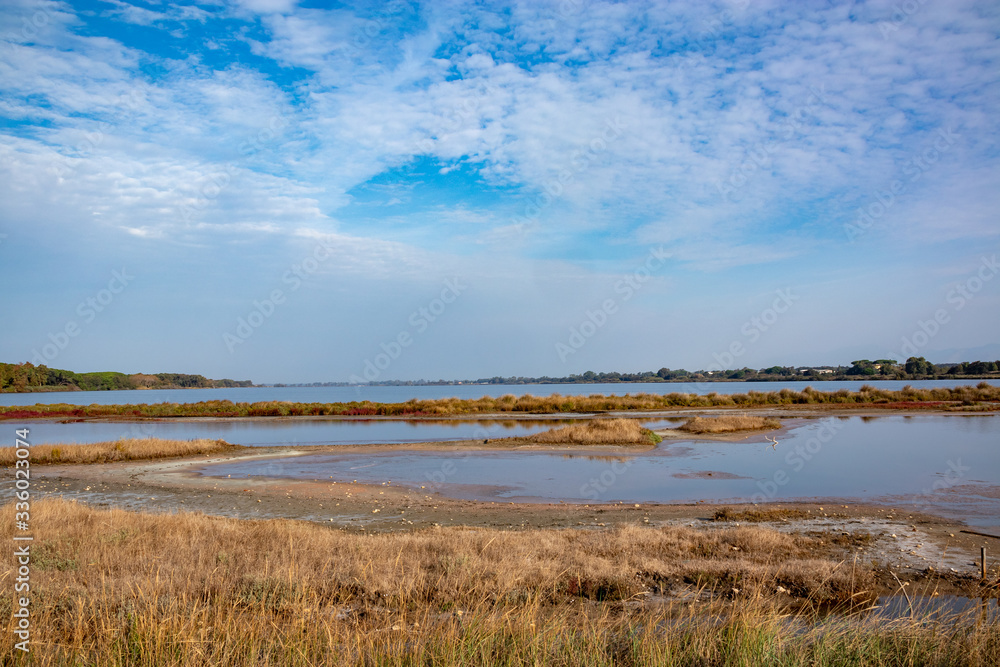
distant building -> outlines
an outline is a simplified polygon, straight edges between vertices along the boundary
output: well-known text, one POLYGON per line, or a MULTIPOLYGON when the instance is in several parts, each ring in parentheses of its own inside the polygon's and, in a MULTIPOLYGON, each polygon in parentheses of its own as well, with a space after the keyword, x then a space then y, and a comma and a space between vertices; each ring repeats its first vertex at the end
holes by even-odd
POLYGON ((805 368, 800 371, 800 374, 808 374, 811 372, 814 374, 833 374, 835 371, 831 369, 815 369, 805 368))

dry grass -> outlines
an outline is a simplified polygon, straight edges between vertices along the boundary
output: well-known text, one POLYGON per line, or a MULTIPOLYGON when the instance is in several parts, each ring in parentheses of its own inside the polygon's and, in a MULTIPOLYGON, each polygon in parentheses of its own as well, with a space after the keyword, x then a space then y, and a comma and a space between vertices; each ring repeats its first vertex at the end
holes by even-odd
MULTIPOLYGON (((32 504, 31 582, 34 665, 301 665, 760 664, 764 656, 800 664, 871 664, 872 656, 904 656, 930 651, 942 665, 958 656, 991 665, 1000 652, 996 629, 956 635, 904 627, 897 635, 884 625, 864 631, 789 632, 788 618, 762 604, 753 593, 782 585, 817 601, 842 599, 870 588, 870 572, 802 554, 812 540, 751 527, 698 532, 686 527, 626 527, 604 531, 532 530, 520 532, 452 528, 400 534, 358 535, 292 521, 243 521, 190 514, 155 515, 96 509, 51 498, 32 504), (619 600, 685 583, 739 595, 721 616, 701 615, 686 604, 671 608, 625 605, 619 600)), ((0 636, 0 653, 12 655, 11 596, 1 596, 0 615, 7 625, 0 636)), ((14 506, 0 507, 0 538, 11 543, 14 506)), ((1 584, 10 591, 15 571, 6 569, 1 584)))
POLYGON ((711 418, 697 417, 690 418, 681 426, 677 430, 698 434, 708 433, 713 434, 744 431, 776 429, 782 427, 778 419, 746 415, 725 415, 711 418))
POLYGON ((582 424, 576 424, 528 436, 526 440, 539 443, 607 444, 656 444, 661 439, 648 429, 644 428, 635 420, 620 418, 618 419, 595 419, 582 424))
MULTIPOLYGON (((221 440, 198 439, 186 441, 147 438, 143 439, 126 439, 88 444, 52 444, 31 446, 29 459, 32 464, 79 464, 104 463, 129 460, 152 459, 222 453, 244 448, 221 440)), ((14 447, 0 448, 0 465, 12 466, 16 459, 14 447)))
MULTIPOLYGON (((747 586, 797 583, 792 572, 804 557, 812 568, 811 550, 817 543, 812 539, 752 526, 700 531, 686 526, 648 527, 628 526, 598 531, 541 529, 508 531, 453 527, 414 532, 359 535, 302 522, 279 520, 234 520, 191 513, 151 514, 95 509, 73 502, 49 498, 32 504, 37 568, 52 570, 44 575, 45 585, 81 592, 92 578, 109 573, 108 586, 126 588, 144 577, 153 562, 165 594, 196 594, 201 586, 210 584, 215 592, 235 591, 274 572, 294 571, 296 585, 319 593, 334 602, 349 603, 473 605, 482 600, 500 601, 513 592, 554 601, 565 595, 598 598, 624 598, 651 587, 717 578, 747 586)), ((842 568, 829 560, 822 567, 836 587, 861 590, 871 583, 863 572, 842 568)), ((13 531, 13 505, 0 507, 0 535, 9 539, 13 531)), ((833 599, 818 586, 809 592, 824 602, 833 599)))

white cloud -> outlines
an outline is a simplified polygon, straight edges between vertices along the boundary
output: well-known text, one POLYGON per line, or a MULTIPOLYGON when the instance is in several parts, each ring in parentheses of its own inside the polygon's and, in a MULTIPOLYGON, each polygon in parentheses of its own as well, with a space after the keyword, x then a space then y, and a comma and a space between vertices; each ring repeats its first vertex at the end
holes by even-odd
MULTIPOLYGON (((743 257, 750 238, 781 226, 774 212, 828 200, 848 202, 848 211, 941 125, 988 137, 995 131, 996 93, 986 85, 998 47, 976 5, 925 6, 887 36, 877 26, 893 13, 892 3, 819 9, 737 2, 712 10, 684 4, 579 2, 575 12, 528 2, 513 5, 509 18, 488 8, 426 8, 409 34, 400 27, 407 10, 394 7, 379 14, 299 8, 292 2, 241 2, 240 8, 258 14, 268 37, 247 39, 257 53, 282 66, 305 68, 311 76, 284 88, 246 64, 213 71, 191 61, 159 61, 166 73, 151 80, 140 65, 156 58, 102 37, 82 37, 73 32, 74 19, 61 4, 23 4, 23 12, 45 11, 44 34, 12 45, 0 61, 5 88, 0 107, 11 116, 40 124, 8 141, 25 193, 45 182, 51 150, 70 157, 82 188, 60 184, 52 196, 124 228, 165 235, 198 233, 200 227, 178 223, 172 211, 194 208, 191 224, 265 225, 327 219, 348 201, 345 192, 420 154, 441 160, 442 176, 466 161, 491 185, 514 188, 523 199, 511 198, 506 212, 470 210, 458 213, 488 228, 468 241, 502 237, 511 216, 558 190, 537 217, 550 240, 622 227, 635 242, 669 241, 701 253, 717 247, 723 257, 743 257), (224 173, 230 182, 216 198, 198 192, 224 173), (101 145, 86 149, 96 128, 104 136, 101 145)), ((953 224, 919 223, 924 239, 990 234, 991 148, 981 141, 948 159, 963 193, 948 200, 953 224)), ((209 20, 205 11, 161 5, 157 12, 118 2, 122 20, 151 24, 172 20, 209 20)), ((844 212, 832 207, 808 228, 816 238, 839 236, 844 212)), ((766 259, 809 250, 811 243, 776 238, 774 253, 751 253, 766 259)), ((912 192, 908 208, 933 210, 933 188, 912 192)))

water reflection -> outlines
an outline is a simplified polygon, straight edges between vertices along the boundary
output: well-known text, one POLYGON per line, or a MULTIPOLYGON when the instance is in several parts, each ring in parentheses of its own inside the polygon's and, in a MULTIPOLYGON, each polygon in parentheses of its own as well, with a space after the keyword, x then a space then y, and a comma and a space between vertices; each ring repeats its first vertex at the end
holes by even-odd
POLYGON ((994 623, 1000 620, 1000 607, 997 599, 983 598, 973 598, 950 595, 920 595, 907 597, 902 595, 880 597, 875 605, 865 613, 866 617, 887 621, 903 619, 911 619, 922 622, 935 623, 951 623, 957 621, 994 623))
MULTIPOLYGON (((372 419, 306 419, 268 418, 219 420, 214 419, 154 420, 138 422, 92 421, 36 421, 31 424, 32 437, 37 444, 88 443, 130 438, 157 437, 167 439, 221 439, 244 446, 290 446, 424 442, 519 437, 575 423, 582 420, 565 418, 457 420, 453 419, 420 419, 398 420, 372 419)), ((674 428, 683 418, 639 418, 648 429, 674 428)))
POLYGON ((246 446, 289 446, 424 442, 500 438, 523 436, 571 423, 572 420, 404 420, 311 420, 272 418, 268 419, 202 420, 168 420, 127 423, 119 422, 71 422, 37 421, 30 425, 33 441, 38 444, 73 443, 86 443, 148 437, 185 440, 202 438, 219 439, 246 446))
MULTIPOLYGON (((1000 417, 994 416, 887 416, 872 420, 853 416, 814 420, 789 430, 774 449, 759 433, 736 442, 690 441, 665 441, 655 448, 628 456, 530 450, 465 452, 461 457, 449 452, 405 451, 341 455, 314 455, 281 459, 282 477, 311 479, 342 475, 349 467, 360 482, 420 485, 433 478, 447 465, 450 470, 440 492, 459 498, 583 502, 669 502, 707 500, 734 502, 763 502, 806 498, 868 500, 908 506, 912 511, 927 510, 983 526, 1000 526, 1000 417)), ((206 474, 238 477, 261 475, 261 463, 245 460, 206 468, 206 474)))

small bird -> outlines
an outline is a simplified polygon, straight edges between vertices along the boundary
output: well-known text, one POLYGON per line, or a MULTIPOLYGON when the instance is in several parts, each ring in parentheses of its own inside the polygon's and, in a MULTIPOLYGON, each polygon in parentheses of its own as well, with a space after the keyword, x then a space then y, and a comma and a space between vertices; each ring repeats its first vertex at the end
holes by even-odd
POLYGON ((778 444, 778 442, 776 438, 770 438, 767 436, 765 436, 765 440, 771 442, 772 449, 776 449, 776 444, 778 444))

